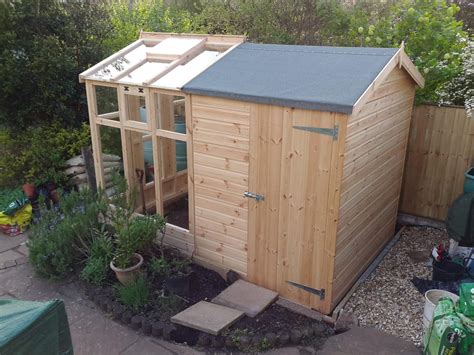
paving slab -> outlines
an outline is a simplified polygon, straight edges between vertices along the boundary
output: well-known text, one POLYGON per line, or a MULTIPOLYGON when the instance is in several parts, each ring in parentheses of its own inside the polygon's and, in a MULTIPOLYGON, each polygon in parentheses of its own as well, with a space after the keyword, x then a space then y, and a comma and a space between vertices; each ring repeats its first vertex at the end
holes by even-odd
POLYGON ((1 252, 0 255, 0 263, 5 263, 13 261, 13 262, 17 259, 24 257, 24 255, 14 251, 15 250, 6 250, 8 251, 1 252))
POLYGON ((23 243, 25 243, 27 239, 27 233, 22 234, 12 237, 0 232, 0 253, 15 248, 23 243))
POLYGON ((355 327, 344 333, 331 337, 327 340, 318 355, 352 355, 356 354, 375 355, 391 355, 395 354, 414 355, 420 355, 421 353, 417 347, 411 343, 398 337, 386 333, 380 330, 373 328, 355 327))
POLYGON ((230 326, 244 315, 244 312, 220 305, 204 301, 201 301, 179 313, 171 318, 171 322, 215 335, 219 334, 224 329, 230 326))
POLYGON ((239 310, 243 312, 248 316, 253 318, 266 308, 278 297, 278 293, 253 284, 243 280, 238 280, 223 291, 212 300, 213 303, 225 306, 239 310))
POLYGON ((106 355, 119 354, 127 349, 139 339, 139 335, 134 331, 107 318, 101 312, 96 310, 95 312, 88 312, 78 321, 70 323, 70 328, 75 355, 106 355))

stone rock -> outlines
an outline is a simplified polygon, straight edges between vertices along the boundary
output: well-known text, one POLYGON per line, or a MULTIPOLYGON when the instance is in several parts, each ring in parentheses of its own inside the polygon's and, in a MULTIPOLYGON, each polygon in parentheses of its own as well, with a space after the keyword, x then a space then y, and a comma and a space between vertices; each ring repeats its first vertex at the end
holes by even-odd
POLYGON ((177 327, 173 324, 165 324, 165 325, 163 328, 163 339, 166 340, 174 340, 175 335, 177 330, 177 327))
POLYGON ((276 344, 278 339, 276 334, 271 332, 265 334, 265 338, 270 348, 274 347, 276 344))
POLYGON ((219 349, 223 347, 224 345, 224 338, 221 336, 213 336, 211 339, 211 346, 214 348, 219 349))
POLYGON ((143 317, 138 315, 136 315, 131 318, 131 324, 130 324, 132 329, 137 330, 141 328, 143 317))
POLYGON ((293 344, 298 345, 301 341, 302 337, 302 333, 300 330, 296 329, 292 329, 290 332, 290 339, 293 344))
POLYGON ((257 334, 253 336, 251 340, 251 344, 255 346, 259 346, 263 340, 263 336, 258 334, 257 334))
POLYGON ((158 337, 162 336, 164 327, 164 323, 160 321, 158 321, 152 324, 152 334, 154 337, 158 337))
POLYGON ((301 329, 302 335, 305 338, 309 338, 313 336, 313 328, 309 326, 308 326, 306 327, 305 327, 301 329))
POLYGON ((229 270, 226 275, 226 279, 229 284, 231 284, 235 282, 240 279, 240 277, 238 273, 232 270, 229 270))
POLYGON ((248 336, 247 335, 243 335, 239 337, 239 345, 241 348, 245 348, 249 346, 251 342, 252 339, 248 336))
POLYGON ((152 331, 152 324, 150 319, 144 318, 143 317, 141 325, 141 329, 144 335, 151 335, 152 331))
POLYGON ((286 331, 280 331, 278 334, 278 341, 280 345, 285 345, 289 343, 290 337, 289 333, 286 331))
POLYGON ((130 324, 131 320, 133 316, 132 312, 129 310, 127 310, 122 313, 121 319, 124 324, 130 324))
POLYGON ((353 327, 359 326, 358 325, 358 320, 356 316, 351 312, 342 310, 337 319, 335 323, 334 329, 337 335, 338 334, 347 331, 353 327))
POLYGON ((313 323, 312 325, 312 329, 314 336, 318 337, 322 337, 326 335, 328 327, 325 324, 321 323, 313 323))
POLYGON ((113 309, 113 318, 117 320, 120 320, 125 310, 125 307, 119 304, 116 304, 113 309))
POLYGON ((209 334, 205 333, 201 333, 199 336, 197 344, 200 346, 204 347, 209 345, 211 341, 210 336, 209 334))

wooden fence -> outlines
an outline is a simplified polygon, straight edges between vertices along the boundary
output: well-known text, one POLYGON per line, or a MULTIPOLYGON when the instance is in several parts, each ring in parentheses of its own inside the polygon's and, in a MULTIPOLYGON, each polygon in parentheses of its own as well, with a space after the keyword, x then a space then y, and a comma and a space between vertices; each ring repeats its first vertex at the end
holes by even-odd
POLYGON ((469 118, 463 107, 422 105, 414 108, 410 131, 404 174, 402 193, 399 208, 401 212, 444 221, 450 204, 463 192, 464 173, 469 167, 474 165, 474 117, 469 118))

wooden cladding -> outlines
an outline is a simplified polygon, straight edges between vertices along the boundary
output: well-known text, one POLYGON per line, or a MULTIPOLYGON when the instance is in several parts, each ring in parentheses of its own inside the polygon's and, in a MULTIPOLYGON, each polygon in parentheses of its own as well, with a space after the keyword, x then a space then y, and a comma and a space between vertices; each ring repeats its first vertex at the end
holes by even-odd
POLYGON ((452 203, 463 191, 464 174, 467 169, 474 165, 474 117, 469 118, 463 107, 440 107, 428 105, 424 105, 414 108, 411 124, 405 168, 403 187, 399 211, 407 213, 439 220, 445 220, 448 210, 452 203))
POLYGON ((378 88, 370 96, 358 114, 351 116, 348 123, 345 145, 343 177, 341 183, 340 205, 335 255, 333 294, 332 305, 337 303, 393 235, 401 186, 406 146, 408 136, 414 93, 414 87, 412 82, 403 70, 395 68, 378 88))
POLYGON ((194 179, 195 230, 196 256, 214 264, 223 269, 232 269, 245 276, 247 272, 247 241, 248 219, 248 200, 242 195, 248 190, 249 158, 249 143, 250 105, 226 100, 203 97, 192 96, 192 112, 194 179))

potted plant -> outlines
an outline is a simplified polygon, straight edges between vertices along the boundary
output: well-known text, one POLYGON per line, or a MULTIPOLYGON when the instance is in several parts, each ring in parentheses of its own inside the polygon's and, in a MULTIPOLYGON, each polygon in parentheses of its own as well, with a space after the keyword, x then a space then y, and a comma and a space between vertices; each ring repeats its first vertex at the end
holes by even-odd
POLYGON ((129 193, 125 179, 117 174, 114 174, 113 179, 116 192, 106 202, 108 207, 105 218, 112 227, 115 247, 113 258, 110 264, 111 269, 115 272, 118 280, 124 285, 129 284, 136 280, 144 260, 141 253, 147 250, 152 245, 159 233, 163 234, 166 226, 166 221, 161 215, 135 215, 136 190, 129 193))

